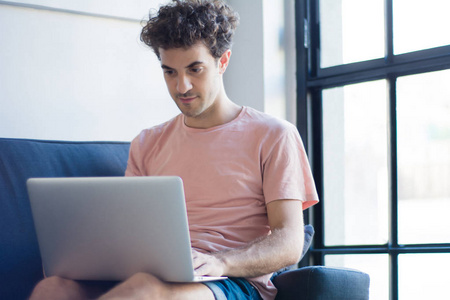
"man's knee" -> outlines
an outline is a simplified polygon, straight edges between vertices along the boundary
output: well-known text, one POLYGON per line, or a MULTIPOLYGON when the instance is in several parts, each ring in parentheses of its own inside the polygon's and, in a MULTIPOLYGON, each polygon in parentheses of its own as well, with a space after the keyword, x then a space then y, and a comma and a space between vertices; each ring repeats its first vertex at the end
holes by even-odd
POLYGON ((51 276, 53 277, 48 277, 42 280, 36 285, 35 290, 38 289, 38 290, 45 289, 56 288, 63 287, 67 285, 69 285, 69 280, 56 276, 51 276))
POLYGON ((44 279, 37 284, 34 289, 30 298, 31 299, 45 299, 49 295, 56 295, 71 294, 70 290, 73 290, 77 285, 74 281, 66 279, 57 276, 53 276, 44 279))

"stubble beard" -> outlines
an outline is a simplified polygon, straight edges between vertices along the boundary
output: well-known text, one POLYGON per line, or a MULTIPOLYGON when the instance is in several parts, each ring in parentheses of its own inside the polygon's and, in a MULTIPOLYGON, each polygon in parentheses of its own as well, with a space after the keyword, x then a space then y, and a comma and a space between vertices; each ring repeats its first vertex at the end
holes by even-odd
POLYGON ((195 95, 190 93, 188 93, 184 94, 176 95, 175 102, 179 109, 182 113, 185 116, 189 118, 195 118, 199 116, 203 111, 202 107, 202 103, 201 99, 202 99, 199 95, 195 95), (196 97, 192 102, 188 103, 183 103, 179 98, 181 97, 196 97))

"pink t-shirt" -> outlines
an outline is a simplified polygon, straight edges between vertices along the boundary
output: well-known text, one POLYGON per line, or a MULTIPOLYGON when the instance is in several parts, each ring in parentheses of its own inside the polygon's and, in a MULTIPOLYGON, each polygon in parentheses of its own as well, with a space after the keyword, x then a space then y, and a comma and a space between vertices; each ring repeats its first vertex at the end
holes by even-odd
MULTIPOLYGON (((281 199, 296 199, 303 202, 303 210, 318 202, 318 197, 304 148, 297 130, 293 125, 245 106, 238 117, 226 124, 206 129, 187 128, 182 114, 165 123, 143 131, 132 141, 126 176, 148 176, 175 175, 183 178, 192 248, 204 252, 214 252, 243 246, 259 237, 268 235, 270 231, 266 210, 266 203, 281 199)), ((270 281, 271 273, 261 277, 248 279, 259 291, 263 299, 274 299, 277 290, 270 281)))

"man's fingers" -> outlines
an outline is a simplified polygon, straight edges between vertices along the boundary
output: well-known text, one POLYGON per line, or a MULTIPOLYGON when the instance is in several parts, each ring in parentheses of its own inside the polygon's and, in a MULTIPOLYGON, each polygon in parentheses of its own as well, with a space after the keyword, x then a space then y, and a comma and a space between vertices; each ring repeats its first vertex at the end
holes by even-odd
POLYGON ((205 276, 222 276, 223 272, 223 270, 219 263, 219 261, 212 255, 204 254, 200 252, 194 251, 192 253, 193 265, 196 275, 205 276))
POLYGON ((195 256, 193 254, 193 264, 194 270, 197 275, 210 275, 210 273, 212 269, 212 260, 210 256, 205 254, 199 253, 197 252, 195 256))
POLYGON ((205 265, 206 264, 201 264, 203 265, 200 265, 196 267, 194 267, 194 270, 195 274, 200 275, 207 275, 204 273, 205 265))
POLYGON ((206 259, 205 255, 202 254, 197 252, 198 253, 194 253, 193 251, 192 257, 193 261, 193 265, 194 269, 195 270, 202 265, 206 263, 206 259))

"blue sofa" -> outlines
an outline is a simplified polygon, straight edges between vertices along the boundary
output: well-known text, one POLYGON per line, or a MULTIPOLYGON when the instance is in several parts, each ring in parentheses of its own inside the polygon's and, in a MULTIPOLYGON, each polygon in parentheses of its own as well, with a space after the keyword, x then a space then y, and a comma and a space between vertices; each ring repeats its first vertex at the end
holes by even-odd
MULTIPOLYGON (((85 142, 51 141, 0 138, 0 299, 26 299, 37 282, 43 278, 40 255, 34 228, 26 187, 26 179, 33 177, 122 176, 126 167, 129 148, 129 143, 117 142, 85 142)), ((314 266, 283 272, 274 279, 274 283, 279 289, 278 299, 325 300, 340 299, 350 300, 369 299, 369 276, 364 273, 354 270, 314 266)), ((311 228, 306 226, 306 237, 310 240, 312 236, 311 228)))

